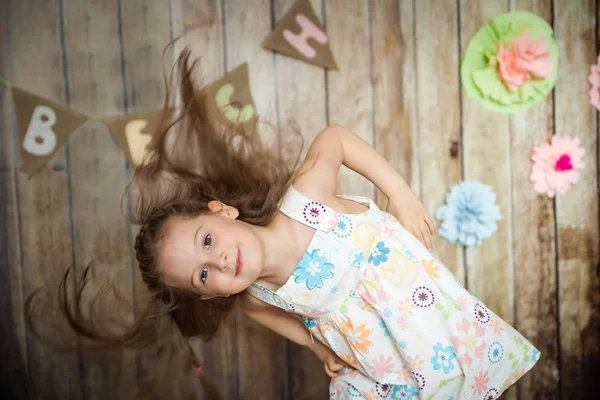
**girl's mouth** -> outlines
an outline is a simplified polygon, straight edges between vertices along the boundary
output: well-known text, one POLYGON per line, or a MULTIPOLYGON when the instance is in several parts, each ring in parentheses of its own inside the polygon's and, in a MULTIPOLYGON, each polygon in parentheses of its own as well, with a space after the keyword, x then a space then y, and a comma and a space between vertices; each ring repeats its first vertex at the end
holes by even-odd
POLYGON ((242 254, 239 248, 238 249, 238 253, 236 263, 236 277, 241 272, 243 265, 243 259, 242 254))

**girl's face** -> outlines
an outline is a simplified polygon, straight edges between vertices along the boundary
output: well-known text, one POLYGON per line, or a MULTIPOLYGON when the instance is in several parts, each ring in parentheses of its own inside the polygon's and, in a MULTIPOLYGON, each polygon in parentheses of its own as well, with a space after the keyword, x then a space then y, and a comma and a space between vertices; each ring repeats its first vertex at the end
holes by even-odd
POLYGON ((160 245, 159 258, 160 272, 166 284, 199 294, 202 299, 208 299, 216 296, 227 297, 232 294, 240 293, 252 284, 258 277, 264 264, 264 247, 258 236, 243 222, 237 220, 238 213, 237 209, 215 202, 209 202, 210 213, 190 218, 175 217, 169 220, 165 228, 165 235, 160 245))

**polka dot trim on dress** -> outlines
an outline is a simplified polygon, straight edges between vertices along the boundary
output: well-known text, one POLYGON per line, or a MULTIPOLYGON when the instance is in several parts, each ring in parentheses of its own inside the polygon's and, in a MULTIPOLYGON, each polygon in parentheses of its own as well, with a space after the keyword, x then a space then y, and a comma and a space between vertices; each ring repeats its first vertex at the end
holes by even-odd
POLYGON ((492 343, 491 344, 488 349, 488 358, 489 362, 495 364, 499 362, 502 359, 504 351, 503 347, 500 342, 496 341, 492 343))
POLYGON ((425 387, 425 381, 426 383, 424 376, 421 374, 416 372, 412 372, 413 376, 419 387, 419 390, 423 390, 425 387))
POLYGON ((435 297, 432 291, 428 288, 424 286, 421 286, 413 291, 412 298, 412 303, 421 308, 425 308, 429 307, 435 303, 435 297))
POLYGON ((325 213, 326 209, 323 205, 314 201, 312 201, 305 205, 302 213, 304 218, 308 223, 312 224, 316 224, 320 222, 320 218, 321 214, 325 213))
POLYGON ((477 303, 474 308, 474 314, 476 319, 480 322, 486 324, 490 322, 491 318, 489 313, 481 304, 477 303))

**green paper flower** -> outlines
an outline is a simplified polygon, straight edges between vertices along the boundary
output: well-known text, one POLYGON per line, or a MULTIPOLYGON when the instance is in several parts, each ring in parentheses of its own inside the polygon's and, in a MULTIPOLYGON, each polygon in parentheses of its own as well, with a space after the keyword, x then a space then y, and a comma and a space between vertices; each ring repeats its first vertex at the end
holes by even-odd
POLYGON ((558 47, 553 38, 553 30, 543 19, 531 13, 518 11, 501 15, 482 27, 471 40, 467 47, 461 68, 461 78, 465 92, 469 98, 474 98, 490 110, 505 114, 510 114, 520 112, 532 106, 542 100, 552 89, 556 81, 558 61, 558 47), (535 47, 535 41, 541 42, 547 47, 552 65, 547 77, 528 76, 526 81, 516 87, 504 81, 500 75, 499 68, 498 53, 502 47, 504 52, 511 47, 516 40, 527 42, 535 47))

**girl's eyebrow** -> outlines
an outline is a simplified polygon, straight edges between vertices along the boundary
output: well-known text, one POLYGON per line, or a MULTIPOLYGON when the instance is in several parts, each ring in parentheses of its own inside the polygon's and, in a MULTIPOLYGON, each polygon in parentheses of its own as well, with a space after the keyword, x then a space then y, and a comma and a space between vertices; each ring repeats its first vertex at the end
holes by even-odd
POLYGON ((198 234, 200 231, 202 227, 202 224, 200 224, 196 231, 194 235, 194 240, 193 244, 194 242, 194 246, 197 241, 197 238, 198 234))

